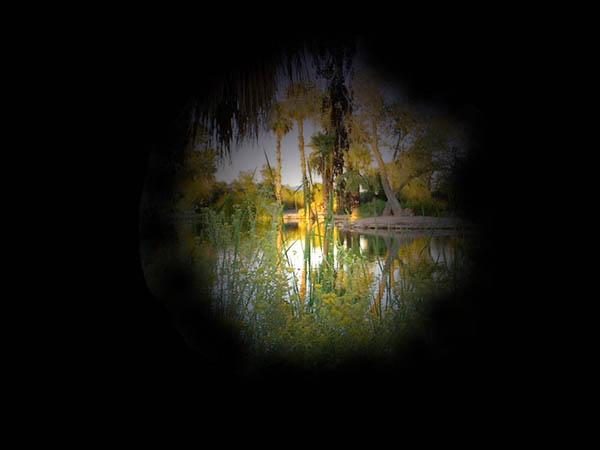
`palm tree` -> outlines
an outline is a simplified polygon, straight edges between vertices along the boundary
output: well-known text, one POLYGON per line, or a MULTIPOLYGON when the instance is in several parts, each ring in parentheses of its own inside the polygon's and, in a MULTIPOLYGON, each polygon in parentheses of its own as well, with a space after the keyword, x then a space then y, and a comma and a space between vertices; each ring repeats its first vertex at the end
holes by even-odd
POLYGON ((198 86, 190 102, 191 126, 191 139, 195 140, 198 134, 207 129, 211 138, 210 145, 216 149, 218 157, 229 156, 233 144, 247 138, 257 139, 266 124, 268 114, 276 100, 282 75, 289 80, 295 79, 304 82, 310 78, 309 70, 316 66, 317 72, 326 71, 330 80, 328 91, 339 90, 347 76, 344 70, 350 63, 355 50, 355 38, 350 35, 338 34, 325 40, 318 36, 298 36, 282 41, 274 40, 269 36, 264 43, 259 37, 260 45, 256 45, 256 39, 237 41, 230 50, 234 53, 212 55, 225 65, 220 64, 222 77, 209 84, 198 86), (253 58, 247 58, 249 51, 253 54, 253 58))
POLYGON ((339 185, 344 187, 343 191, 345 206, 350 212, 354 212, 359 205, 360 191, 360 187, 369 183, 365 175, 371 164, 371 153, 366 145, 353 142, 350 146, 345 162, 345 171, 340 177, 339 185))
POLYGON ((318 133, 313 135, 309 146, 313 149, 309 158, 310 165, 313 171, 322 176, 323 192, 323 209, 326 211, 330 201, 330 195, 333 190, 333 150, 335 136, 328 134, 318 133))
POLYGON ((282 206, 282 201, 281 188, 282 190, 281 175, 282 166, 281 159, 281 143, 283 138, 292 129, 292 122, 288 115, 284 103, 276 103, 271 112, 269 123, 270 129, 276 134, 276 169, 274 178, 275 190, 275 195, 279 206, 282 206))
POLYGON ((308 205, 311 203, 308 198, 309 194, 304 137, 304 122, 308 119, 314 118, 317 111, 318 98, 318 94, 314 85, 309 83, 296 83, 289 86, 287 90, 287 96, 288 110, 291 118, 295 120, 298 127, 298 137, 302 176, 303 182, 303 189, 305 200, 305 223, 309 223, 308 205))
POLYGON ((335 140, 335 136, 331 134, 318 133, 312 136, 310 145, 313 149, 310 156, 311 168, 322 176, 323 196, 323 208, 326 214, 324 240, 323 241, 323 253, 327 262, 327 270, 331 270, 332 262, 330 251, 330 243, 333 239, 332 233, 333 225, 332 207, 333 207, 333 155, 335 140))

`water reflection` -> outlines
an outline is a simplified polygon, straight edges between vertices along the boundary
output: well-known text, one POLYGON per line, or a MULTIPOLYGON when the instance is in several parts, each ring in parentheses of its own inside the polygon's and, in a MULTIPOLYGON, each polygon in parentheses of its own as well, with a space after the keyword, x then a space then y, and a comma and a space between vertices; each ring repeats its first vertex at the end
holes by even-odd
POLYGON ((358 348, 368 351, 387 351, 398 330, 406 330, 421 320, 428 300, 455 288, 457 277, 464 273, 465 262, 464 237, 440 232, 392 232, 372 231, 359 233, 342 229, 337 226, 326 229, 322 223, 307 227, 302 224, 269 224, 264 227, 245 231, 236 226, 231 226, 214 216, 204 228, 199 230, 198 247, 204 271, 209 266, 214 311, 240 327, 240 333, 251 348, 258 352, 290 352, 307 360, 338 358, 358 348))
POLYGON ((307 254, 310 254, 310 268, 316 270, 322 267, 324 256, 329 250, 335 270, 343 277, 344 268, 338 259, 338 254, 341 250, 353 252, 365 258, 374 281, 371 287, 372 299, 370 311, 379 315, 383 314, 392 304, 391 299, 394 293, 394 288, 400 286, 404 289, 416 286, 408 282, 418 275, 422 282, 425 276, 430 282, 443 281, 438 272, 448 273, 456 269, 455 264, 456 253, 460 250, 463 238, 448 232, 398 232, 376 231, 361 232, 345 231, 336 226, 333 230, 334 245, 330 248, 322 225, 314 230, 310 239, 307 239, 307 229, 294 223, 286 223, 278 240, 286 243, 289 263, 301 288, 302 296, 310 289, 310 279, 307 279, 307 254), (308 241, 310 245, 309 252, 305 250, 308 241))

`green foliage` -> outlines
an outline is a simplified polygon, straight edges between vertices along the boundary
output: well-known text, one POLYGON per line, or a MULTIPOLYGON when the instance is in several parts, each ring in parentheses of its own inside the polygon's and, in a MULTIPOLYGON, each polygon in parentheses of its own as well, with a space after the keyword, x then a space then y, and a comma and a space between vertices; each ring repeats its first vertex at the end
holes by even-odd
POLYGON ((335 136, 323 133, 317 133, 311 137, 310 146, 312 150, 309 156, 310 168, 316 173, 322 175, 324 174, 325 165, 330 160, 332 156, 335 136))
POLYGON ((289 109, 289 105, 285 102, 277 102, 273 107, 270 113, 269 118, 269 128, 275 133, 277 137, 281 138, 291 131, 293 124, 290 116, 291 112, 289 109))
MULTIPOLYGON (((282 355, 309 365, 317 361, 335 364, 345 355, 358 349, 384 352, 389 350, 392 337, 419 318, 425 298, 439 287, 446 288, 453 273, 428 255, 428 242, 419 241, 398 249, 393 238, 367 240, 376 244, 370 256, 376 257, 377 271, 362 251, 363 241, 356 246, 344 246, 336 237, 330 207, 324 223, 304 224, 302 244, 303 274, 297 274, 291 260, 289 241, 281 226, 281 209, 317 210, 316 204, 324 206, 323 192, 333 193, 334 172, 338 205, 345 202, 353 211, 359 200, 358 217, 380 216, 386 207, 381 178, 389 195, 388 183, 404 206, 418 214, 440 215, 447 211, 448 201, 440 199, 452 198, 451 176, 459 160, 456 149, 460 147, 461 138, 447 118, 426 116, 407 104, 388 104, 373 74, 361 74, 354 82, 355 107, 352 115, 337 123, 332 120, 336 105, 331 96, 325 97, 312 83, 295 83, 289 86, 284 99, 270 107, 267 126, 277 137, 277 167, 281 159, 281 140, 297 122, 299 133, 305 120, 313 120, 324 130, 310 139, 309 178, 300 190, 282 186, 280 176, 265 164, 260 170, 261 180, 257 181, 254 172, 243 172, 229 185, 215 181, 214 152, 190 152, 178 176, 178 199, 183 208, 202 208, 198 239, 186 235, 185 242, 196 246, 182 257, 204 262, 197 269, 208 276, 215 312, 233 324, 254 355, 282 355), (339 125, 349 124, 350 144, 347 154, 334 154, 334 148, 347 147, 340 140, 339 125), (394 149, 394 161, 384 165, 379 147, 394 149), (281 186, 281 206, 275 202, 275 186, 281 186), (312 183, 312 173, 321 174, 324 183, 312 183), (383 314, 379 308, 385 294, 388 313, 383 314), (391 281, 395 274, 400 274, 401 284, 391 281), (372 168, 372 152, 380 167, 372 168)), ((304 135, 299 134, 299 148, 304 159, 304 135)))
POLYGON ((265 164, 260 170, 262 180, 257 181, 251 173, 241 173, 237 179, 228 186, 213 179, 216 171, 214 151, 189 152, 177 178, 177 208, 188 211, 209 205, 231 216, 234 208, 250 205, 259 216, 266 216, 266 207, 275 200, 276 186, 281 186, 281 202, 284 210, 304 209, 307 200, 313 210, 323 211, 322 190, 312 180, 312 174, 320 174, 325 183, 324 190, 333 193, 336 212, 349 213, 360 206, 358 213, 363 218, 383 211, 381 199, 385 197, 380 173, 386 173, 391 189, 403 207, 412 209, 415 214, 444 215, 455 210, 457 202, 454 186, 457 172, 465 158, 467 136, 464 128, 443 113, 404 102, 389 103, 382 93, 382 84, 375 74, 363 72, 354 77, 352 86, 354 98, 353 113, 346 118, 350 140, 349 150, 342 156, 333 154, 335 136, 329 118, 331 105, 324 94, 311 82, 293 83, 287 87, 284 97, 273 104, 266 118, 268 127, 279 139, 292 129, 295 122, 314 121, 323 130, 313 135, 308 145, 312 150, 307 158, 310 171, 305 192, 284 186, 273 165, 270 171, 265 164), (394 161, 377 168, 373 167, 374 146, 394 151, 394 161), (343 171, 333 173, 343 160, 343 171))
POLYGON ((303 121, 309 119, 317 118, 319 114, 322 97, 314 83, 295 83, 288 86, 286 93, 286 109, 288 117, 299 121, 303 121))
POLYGON ((272 186, 267 183, 257 183, 255 180, 255 173, 250 171, 242 171, 237 178, 230 184, 225 192, 213 203, 212 207, 217 211, 223 212, 228 217, 232 216, 237 209, 251 210, 254 215, 262 219, 269 218, 269 210, 273 207, 275 203, 272 186))
POLYGON ((358 192, 362 186, 363 187, 369 184, 368 173, 372 158, 369 150, 365 145, 353 143, 350 147, 345 161, 346 165, 344 173, 339 176, 337 180, 338 186, 344 186, 344 189, 348 192, 358 192))
MULTIPOLYGON (((316 133, 311 137, 309 146, 312 147, 311 157, 312 155, 316 161, 324 161, 333 154, 333 145, 336 137, 330 134, 320 133, 316 133)), ((312 168, 319 173, 318 169, 324 165, 321 164, 310 164, 314 167, 312 168)))
POLYGON ((357 170, 361 173, 369 169, 372 161, 372 156, 370 151, 366 145, 361 143, 356 142, 351 144, 347 155, 346 164, 347 168, 357 170))
MULTIPOLYGON (((422 324, 427 298, 451 287, 454 280, 453 268, 440 256, 430 257, 428 238, 421 238, 400 247, 397 240, 369 239, 376 259, 375 263, 357 246, 343 244, 343 240, 330 240, 330 255, 319 266, 309 265, 306 299, 302 298, 301 281, 291 262, 290 238, 302 240, 301 236, 281 235, 277 219, 267 226, 260 226, 253 209, 236 207, 230 216, 207 209, 203 209, 200 240, 195 245, 203 265, 198 268, 208 280, 214 310, 218 316, 232 324, 256 361, 267 355, 281 357, 304 366, 335 365, 357 351, 366 351, 381 355, 392 350, 392 341, 422 324), (373 263, 382 269, 378 272, 373 270, 373 263), (393 282, 394 273, 402 278, 393 282), (280 248, 277 243, 280 238, 283 242, 280 248)), ((279 210, 273 206, 269 212, 275 220, 279 210)), ((306 241, 318 246, 319 239, 314 236, 306 241)), ((324 231, 312 230, 317 235, 324 231)))
POLYGON ((263 180, 258 184, 260 190, 269 198, 275 199, 275 180, 276 174, 274 173, 274 169, 266 164, 264 164, 261 169, 260 173, 263 180))
POLYGON ((196 150, 187 149, 185 154, 181 168, 177 171, 176 178, 176 208, 180 210, 185 211, 208 205, 212 199, 216 181, 215 182, 216 164, 215 160, 216 156, 214 151, 210 149, 196 150))
POLYGON ((432 198, 410 199, 405 199, 401 198, 402 207, 411 209, 415 215, 442 217, 447 215, 448 204, 444 201, 432 198))
POLYGON ((361 218, 379 216, 382 214, 386 204, 385 200, 374 198, 374 199, 366 203, 361 204, 358 209, 358 217, 361 218))
POLYGON ((286 186, 282 186, 282 199, 284 210, 296 210, 304 207, 304 198, 303 193, 301 189, 293 190, 286 186))
POLYGON ((363 182, 360 186, 364 189, 372 196, 379 195, 383 193, 383 188, 381 182, 381 178, 379 173, 377 169, 373 168, 368 168, 365 172, 363 177, 363 182))
POLYGON ((466 154, 467 145, 465 129, 443 114, 437 113, 426 114, 418 113, 403 105, 395 105, 393 109, 395 116, 395 132, 400 142, 400 138, 410 137, 410 144, 402 146, 398 145, 395 149, 395 159, 389 170, 391 184, 402 200, 418 214, 428 211, 427 215, 447 213, 449 208, 453 208, 454 190, 454 176, 460 168, 466 154), (432 198, 434 191, 450 201, 443 201, 432 198))

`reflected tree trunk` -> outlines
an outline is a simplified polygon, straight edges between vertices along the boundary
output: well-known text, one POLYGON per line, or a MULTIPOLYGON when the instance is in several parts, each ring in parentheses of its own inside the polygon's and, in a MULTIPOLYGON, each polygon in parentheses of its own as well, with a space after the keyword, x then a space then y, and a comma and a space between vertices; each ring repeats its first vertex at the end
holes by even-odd
POLYGON ((383 239, 387 247, 386 256, 386 261, 382 273, 378 291, 374 302, 370 309, 371 313, 380 317, 382 313, 381 307, 382 299, 385 293, 386 285, 392 290, 394 281, 393 272, 394 262, 398 255, 400 244, 398 240, 394 237, 388 237, 383 239))
POLYGON ((301 282, 299 294, 300 294, 300 299, 301 305, 305 303, 306 294, 307 280, 307 266, 306 259, 303 264, 303 266, 301 274, 301 282))
MULTIPOLYGON (((333 209, 333 193, 329 186, 327 193, 327 197, 323 198, 326 200, 326 214, 324 224, 324 233, 323 254, 326 265, 326 275, 328 288, 333 288, 333 279, 334 275, 333 264, 333 209)), ((326 176, 331 174, 331 171, 327 172, 327 167, 326 168, 326 176)), ((330 180, 328 178, 326 182, 328 184, 330 180)))

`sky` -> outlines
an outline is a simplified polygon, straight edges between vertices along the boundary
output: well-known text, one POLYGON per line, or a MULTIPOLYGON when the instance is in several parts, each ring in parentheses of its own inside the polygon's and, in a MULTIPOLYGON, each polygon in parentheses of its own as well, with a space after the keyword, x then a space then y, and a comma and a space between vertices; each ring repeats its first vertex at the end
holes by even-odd
MULTIPOLYGON (((224 181, 229 183, 238 177, 240 171, 256 171, 256 181, 260 180, 260 170, 265 163, 266 165, 265 150, 270 164, 273 169, 276 164, 275 150, 276 146, 276 138, 274 133, 262 132, 257 142, 252 141, 242 142, 239 146, 232 146, 231 161, 226 157, 218 165, 218 170, 216 176, 217 180, 224 181)), ((302 183, 301 174, 300 157, 298 145, 298 131, 295 124, 293 128, 282 140, 282 184, 295 187, 302 183)), ((312 149, 308 145, 311 137, 317 130, 313 124, 307 121, 304 126, 305 150, 307 157, 312 149)))
MULTIPOLYGON (((238 177, 240 171, 256 171, 255 181, 261 180, 260 170, 266 162, 265 151, 269 160, 269 164, 274 168, 276 163, 275 153, 276 145, 276 139, 274 133, 268 132, 262 132, 257 142, 248 141, 232 147, 231 160, 226 157, 217 165, 218 169, 216 175, 217 180, 229 183, 238 177)), ((296 187, 302 184, 299 147, 298 146, 298 131, 295 124, 293 129, 282 139, 282 184, 292 187, 296 187)), ((305 151, 307 159, 312 149, 308 146, 312 135, 320 130, 308 120, 304 126, 305 151)), ((389 149, 381 148, 382 155, 385 162, 391 162, 394 156, 389 149)), ((321 177, 313 173, 313 180, 321 183, 321 177)))

